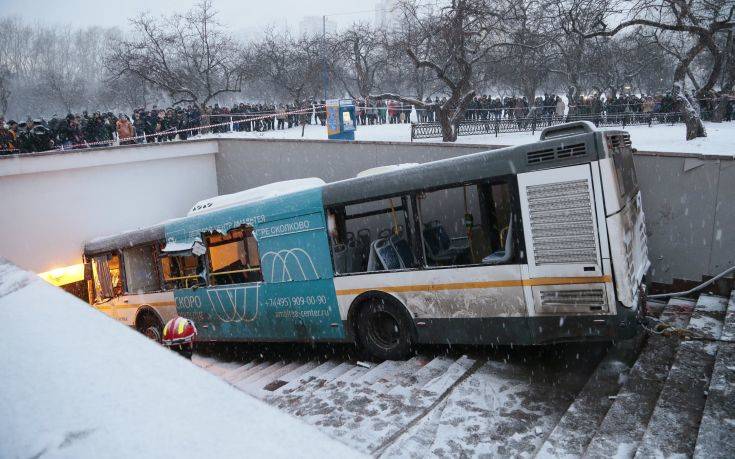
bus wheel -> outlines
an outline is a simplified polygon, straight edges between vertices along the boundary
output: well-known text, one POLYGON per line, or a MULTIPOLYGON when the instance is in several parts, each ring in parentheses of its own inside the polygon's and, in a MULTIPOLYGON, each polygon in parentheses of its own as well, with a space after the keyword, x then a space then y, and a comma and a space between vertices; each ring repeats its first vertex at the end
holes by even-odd
POLYGON ((412 345, 412 333, 413 325, 405 310, 393 302, 380 298, 372 298, 358 311, 357 320, 357 336, 359 344, 371 357, 384 360, 396 360, 405 358, 410 354, 412 345))
POLYGON ((159 343, 162 341, 162 336, 161 325, 157 318, 150 315, 146 315, 141 319, 140 324, 138 330, 147 337, 159 343))

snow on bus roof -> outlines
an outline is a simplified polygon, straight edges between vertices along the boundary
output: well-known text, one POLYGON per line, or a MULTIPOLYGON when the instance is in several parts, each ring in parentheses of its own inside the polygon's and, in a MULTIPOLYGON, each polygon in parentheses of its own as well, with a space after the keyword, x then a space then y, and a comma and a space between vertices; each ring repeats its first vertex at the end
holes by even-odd
POLYGON ((187 216, 198 215, 225 208, 249 203, 319 187, 325 185, 325 181, 319 178, 312 177, 306 178, 276 182, 230 194, 213 197, 197 202, 188 213, 187 216))
POLYGON ((195 458, 208 457, 237 458, 244 457, 358 457, 362 455, 316 429, 240 391, 69 294, 44 282, 34 274, 22 270, 0 257, 0 321, 13 325, 4 331, 0 366, 3 382, 0 398, 0 457, 160 457, 195 458))
POLYGON ((401 163, 399 164, 380 166, 365 170, 362 171, 357 174, 356 177, 362 177, 375 175, 395 171, 415 167, 421 165, 418 163, 401 163))

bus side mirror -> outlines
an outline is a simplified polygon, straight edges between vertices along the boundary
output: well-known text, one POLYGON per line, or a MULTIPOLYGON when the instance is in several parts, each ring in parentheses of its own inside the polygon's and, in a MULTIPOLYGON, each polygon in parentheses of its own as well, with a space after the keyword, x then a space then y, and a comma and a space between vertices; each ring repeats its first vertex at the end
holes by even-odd
POLYGON ((84 265, 84 279, 87 280, 92 280, 93 276, 92 262, 85 262, 84 265))

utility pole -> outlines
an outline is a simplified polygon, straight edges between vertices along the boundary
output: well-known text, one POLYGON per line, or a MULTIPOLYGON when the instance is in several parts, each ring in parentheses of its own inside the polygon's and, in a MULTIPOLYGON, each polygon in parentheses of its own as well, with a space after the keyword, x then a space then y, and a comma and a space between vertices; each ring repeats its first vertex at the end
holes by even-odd
POLYGON ((326 103, 327 98, 328 88, 328 72, 327 67, 326 44, 326 15, 323 15, 323 31, 322 42, 323 64, 323 81, 324 95, 323 99, 326 103))

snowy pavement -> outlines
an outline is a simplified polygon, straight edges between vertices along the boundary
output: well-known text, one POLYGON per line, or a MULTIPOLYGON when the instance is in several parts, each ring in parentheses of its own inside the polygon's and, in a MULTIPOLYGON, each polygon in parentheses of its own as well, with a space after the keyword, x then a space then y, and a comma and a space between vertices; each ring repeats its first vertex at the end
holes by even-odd
POLYGON ((730 299, 702 294, 697 301, 673 299, 666 305, 650 303, 651 313, 692 333, 695 339, 657 335, 606 346, 598 344, 548 346, 532 348, 420 347, 417 355, 406 361, 360 362, 349 354, 351 347, 290 345, 285 355, 271 345, 217 346, 186 361, 71 296, 0 259, 0 322, 6 324, 0 344, 0 373, 4 376, 0 397, 0 457, 170 457, 175 446, 177 457, 355 457, 362 454, 384 457, 620 457, 687 457, 728 458, 735 446, 735 291, 730 299))
MULTIPOLYGON (((705 123, 708 137, 685 141, 685 129, 684 124, 644 126, 629 126, 624 129, 630 133, 633 146, 639 150, 672 153, 693 153, 730 156, 735 156, 735 122, 705 123)), ((410 142, 410 125, 405 124, 374 126, 358 126, 355 136, 356 141, 375 141, 410 142)), ((457 143, 466 144, 497 145, 518 145, 538 141, 540 131, 533 134, 529 132, 488 135, 459 136, 457 143)), ((280 139, 301 139, 301 127, 277 131, 255 132, 244 132, 202 135, 194 138, 257 138, 280 139)), ((307 125, 304 131, 303 139, 320 140, 327 140, 326 128, 321 126, 307 125)), ((417 140, 413 142, 440 142, 441 138, 417 140)), ((610 127, 602 130, 619 130, 623 127, 610 127)))
POLYGON ((0 257, 0 323, 4 324, 0 346, 0 374, 3 378, 0 393, 0 458, 59 457, 82 458, 127 457, 134 458, 167 457, 188 458, 295 457, 334 458, 361 457, 360 453, 320 432, 316 429, 243 393, 127 327, 114 321, 72 296, 44 282, 35 275, 21 270, 0 257))

